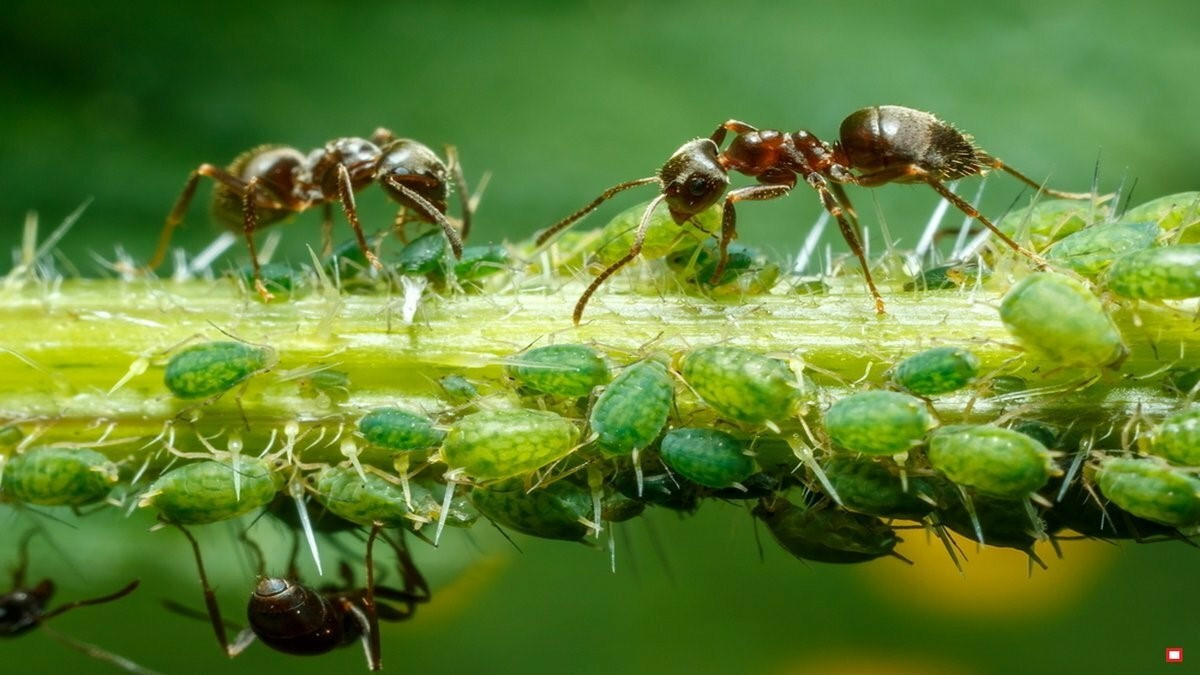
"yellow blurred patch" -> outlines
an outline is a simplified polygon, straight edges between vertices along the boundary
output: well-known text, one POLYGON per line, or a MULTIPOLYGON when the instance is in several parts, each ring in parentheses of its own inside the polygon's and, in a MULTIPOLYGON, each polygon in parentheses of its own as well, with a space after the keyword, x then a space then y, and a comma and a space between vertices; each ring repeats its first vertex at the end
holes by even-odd
POLYGON ((419 607, 418 612, 420 620, 410 627, 405 627, 406 631, 441 633, 445 631, 447 626, 476 601, 479 595, 494 583, 511 562, 513 556, 506 554, 491 554, 472 563, 450 583, 435 589, 432 601, 419 607))
POLYGON ((941 657, 932 655, 912 656, 890 654, 861 654, 858 647, 848 648, 846 655, 826 654, 787 664, 777 672, 781 675, 971 675, 981 672, 965 665, 947 662, 941 657))

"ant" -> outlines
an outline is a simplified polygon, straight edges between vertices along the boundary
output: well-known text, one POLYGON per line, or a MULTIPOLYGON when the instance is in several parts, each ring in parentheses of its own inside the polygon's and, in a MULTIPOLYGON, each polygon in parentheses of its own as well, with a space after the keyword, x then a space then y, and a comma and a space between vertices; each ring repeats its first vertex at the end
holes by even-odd
POLYGON ((25 576, 28 569, 28 545, 37 530, 30 530, 22 538, 19 544, 19 563, 12 576, 12 589, 0 596, 0 637, 16 637, 41 626, 44 632, 69 647, 97 659, 134 673, 154 673, 120 656, 62 634, 43 624, 50 619, 80 607, 102 604, 119 599, 133 592, 139 585, 139 580, 134 580, 116 592, 103 596, 66 603, 48 611, 47 606, 56 590, 54 582, 48 578, 42 580, 32 587, 25 586, 25 576))
POLYGON ((826 143, 807 131, 760 130, 743 122, 728 119, 708 138, 695 139, 681 146, 654 176, 621 183, 609 189, 587 205, 544 231, 537 239, 539 246, 623 190, 652 183, 659 184, 660 193, 645 210, 629 252, 602 272, 582 294, 572 317, 577 325, 590 297, 607 278, 639 255, 653 209, 664 200, 675 223, 682 225, 724 197, 718 261, 712 276, 713 284, 721 277, 728 261, 728 245, 736 236, 736 202, 774 199, 788 195, 801 179, 819 194, 823 207, 838 221, 841 233, 861 265, 878 314, 884 314, 884 304, 872 278, 859 235, 857 216, 842 184, 875 187, 889 183, 924 183, 968 216, 984 224, 1008 246, 1042 266, 1046 262, 1017 244, 970 204, 946 187, 944 183, 997 168, 1049 196, 1071 199, 1091 199, 1091 194, 1063 192, 1046 188, 975 145, 971 137, 929 113, 901 106, 887 105, 862 108, 842 120, 838 142, 826 143), (730 170, 755 178, 761 184, 729 190, 730 170), (731 131, 735 136, 723 152, 720 148, 731 131))
POLYGON ((398 138, 388 129, 378 127, 369 139, 350 137, 336 139, 305 155, 295 148, 278 145, 262 145, 240 154, 224 169, 205 162, 192 172, 168 216, 148 268, 155 269, 164 261, 174 229, 180 224, 194 196, 200 177, 207 176, 216 182, 212 200, 213 216, 226 228, 244 233, 253 268, 255 289, 266 302, 274 298, 263 283, 253 233, 318 204, 324 208, 323 233, 324 250, 330 250, 332 223, 332 202, 339 201, 355 234, 359 247, 372 266, 382 270, 382 265, 368 244, 359 220, 354 194, 377 180, 389 197, 401 205, 393 225, 398 232, 410 218, 442 227, 456 258, 461 258, 463 240, 470 234, 472 209, 455 147, 445 146, 448 162, 443 162, 428 146, 411 139, 398 138), (462 211, 462 236, 445 216, 451 180, 459 194, 462 211))
MULTIPOLYGON (((340 567, 345 586, 316 589, 299 583, 295 563, 297 548, 293 549, 288 577, 272 577, 262 574, 262 558, 259 550, 260 575, 247 607, 248 626, 240 631, 230 644, 215 595, 205 571, 198 543, 190 532, 182 526, 177 525, 191 543, 204 592, 207 614, 221 649, 231 658, 236 657, 257 638, 273 650, 295 655, 313 655, 322 654, 361 639, 369 670, 381 670, 381 648, 378 620, 401 621, 412 617, 417 603, 427 602, 431 595, 429 587, 405 547, 381 533, 382 526, 376 523, 366 541, 366 588, 354 588, 350 566, 344 562, 340 567), (374 541, 381 536, 396 552, 404 582, 404 589, 376 585, 373 558, 374 541), (401 603, 403 607, 376 601, 380 600, 401 603)), ((175 611, 189 615, 197 613, 173 603, 166 604, 175 611)))

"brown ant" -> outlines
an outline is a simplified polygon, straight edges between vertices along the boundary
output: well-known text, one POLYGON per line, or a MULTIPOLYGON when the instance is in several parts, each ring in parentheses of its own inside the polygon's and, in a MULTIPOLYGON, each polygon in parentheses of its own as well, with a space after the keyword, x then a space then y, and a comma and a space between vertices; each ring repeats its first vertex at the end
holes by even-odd
POLYGON ((359 220, 354 194, 377 180, 389 197, 401 205, 394 224, 398 231, 409 218, 441 226, 456 257, 461 259, 462 243, 470 233, 472 209, 455 147, 446 145, 447 162, 443 162, 430 148, 414 140, 396 138, 392 131, 380 127, 367 139, 353 137, 336 139, 305 155, 295 148, 277 145, 262 145, 240 154, 224 169, 205 163, 192 171, 162 230, 154 256, 147 266, 154 270, 164 261, 174 229, 181 223, 202 175, 215 180, 211 211, 222 226, 244 234, 253 267, 256 290, 265 301, 274 298, 262 282, 253 233, 318 204, 324 206, 323 241, 325 250, 330 248, 332 225, 332 202, 339 201, 367 260, 378 270, 383 267, 368 245, 359 220), (446 217, 451 179, 458 191, 462 210, 462 236, 446 217))
POLYGON ((59 633, 43 625, 48 620, 80 607, 102 604, 119 599, 133 592, 141 582, 136 579, 114 593, 98 597, 70 602, 48 611, 47 606, 56 590, 54 582, 48 578, 42 580, 34 587, 25 586, 25 577, 28 567, 28 545, 36 530, 31 530, 22 537, 19 546, 20 554, 18 566, 13 572, 11 589, 0 596, 0 637, 14 637, 28 632, 40 626, 47 634, 71 648, 97 659, 134 673, 154 673, 133 662, 92 645, 59 633))
POLYGON ((724 197, 718 262, 712 277, 714 283, 721 277, 728 260, 728 245, 736 236, 736 201, 776 199, 788 194, 801 180, 817 192, 825 209, 837 219, 842 235, 861 264, 877 313, 884 314, 884 304, 872 278, 859 235, 855 211, 841 184, 875 187, 888 183, 924 183, 968 216, 984 224, 1007 245, 1041 265, 1045 262, 1020 246, 971 205, 946 187, 944 183, 998 168, 1048 196, 1085 200, 1093 195, 1049 190, 976 146, 971 137, 929 113, 901 106, 873 106, 853 112, 841 123, 839 141, 829 145, 806 131, 759 130, 735 119, 724 122, 710 137, 693 140, 680 147, 654 176, 622 183, 609 189, 592 202, 544 231, 536 241, 540 245, 623 190, 657 182, 661 192, 645 210, 629 253, 605 269, 584 292, 576 306, 573 319, 577 324, 591 295, 610 276, 640 253, 653 209, 664 200, 675 223, 682 225, 724 197), (755 178, 761 184, 729 190, 730 170, 755 178), (736 135, 726 150, 719 150, 729 131, 736 135))
MULTIPOLYGON (((207 614, 221 649, 231 658, 236 657, 257 638, 273 650, 295 655, 313 655, 322 654, 361 639, 369 668, 374 672, 381 669, 381 649, 378 620, 401 621, 412 617, 417 603, 428 602, 431 590, 405 547, 382 534, 378 524, 372 528, 366 544, 366 587, 354 588, 350 567, 344 561, 340 567, 345 586, 316 589, 299 583, 295 563, 297 549, 293 547, 291 568, 287 577, 270 577, 261 573, 262 560, 259 552, 260 576, 247 605, 248 626, 240 631, 230 644, 214 592, 208 580, 197 541, 187 529, 177 525, 191 543, 204 592, 207 614), (379 536, 391 545, 397 556, 404 582, 404 589, 398 589, 375 584, 373 545, 379 536), (403 607, 380 601, 400 603, 403 607)), ((193 611, 169 602, 168 607, 183 614, 196 615, 193 611)))

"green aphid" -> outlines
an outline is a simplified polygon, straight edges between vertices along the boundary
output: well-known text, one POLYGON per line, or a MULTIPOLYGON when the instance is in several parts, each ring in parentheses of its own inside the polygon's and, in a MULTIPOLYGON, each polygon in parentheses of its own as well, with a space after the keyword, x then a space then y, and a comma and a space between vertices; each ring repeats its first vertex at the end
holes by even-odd
POLYGON ((1054 273, 1035 273, 1015 284, 1002 299, 1000 318, 1010 333, 1026 347, 1051 359, 1059 366, 1101 367, 1118 365, 1129 353, 1116 326, 1096 296, 1082 283, 1070 277, 1054 273))
POLYGON ((342 403, 349 400, 350 392, 350 379, 348 373, 342 371, 323 369, 295 379, 301 397, 308 399, 313 398, 326 397, 332 402, 342 403))
POLYGON ((164 377, 165 386, 176 396, 185 399, 199 399, 223 394, 252 376, 264 371, 272 365, 275 360, 274 350, 233 341, 216 341, 187 347, 171 357, 167 365, 164 377))
MULTIPOLYGON (((289 265, 281 263, 267 263, 259 267, 261 280, 269 292, 274 295, 276 299, 283 299, 302 296, 308 290, 308 276, 301 271, 295 270, 289 265)), ((255 291, 255 268, 249 264, 236 269, 235 276, 249 291, 251 296, 262 299, 255 291)))
POLYGON ((1030 437, 1036 440, 1048 449, 1057 447, 1061 435, 1060 430, 1050 425, 1034 420, 1025 420, 1013 424, 1010 428, 1015 431, 1030 437))
POLYGON ((368 413, 359 420, 358 428, 363 437, 374 446, 396 451, 411 451, 422 450, 440 445, 446 434, 435 428, 431 419, 426 416, 397 408, 378 408, 368 413))
POLYGON ((1148 249, 1131 253, 1120 258, 1112 265, 1106 277, 1106 287, 1114 293, 1127 298, 1141 300, 1183 299, 1200 297, 1200 244, 1183 244, 1148 249))
POLYGON ((1200 408, 1194 408, 1170 416, 1163 420, 1152 436, 1151 453, 1164 458, 1173 464, 1188 467, 1200 467, 1200 408))
POLYGON ((506 367, 506 372, 525 387, 536 392, 569 397, 580 397, 589 395, 594 387, 607 383, 609 379, 609 369, 601 356, 592 348, 582 344, 561 344, 535 348, 515 355, 506 367))
MULTIPOLYGON (((431 521, 439 521, 448 485, 431 478, 423 476, 410 480, 410 490, 415 485, 419 491, 429 492, 433 503, 418 499, 419 492, 413 492, 414 510, 417 514, 431 521)), ((478 520, 480 513, 470 500, 469 495, 459 489, 451 498, 445 521, 446 525, 465 528, 471 526, 478 520)))
POLYGON ((467 403, 479 398, 480 394, 474 384, 461 375, 448 375, 439 379, 438 382, 446 396, 452 403, 459 404, 467 403))
POLYGON ((753 514, 762 521, 781 547, 799 559, 827 563, 855 563, 866 562, 891 554, 899 539, 893 529, 875 517, 834 508, 802 508, 780 499, 769 502, 765 501, 754 507, 753 514))
POLYGON ((991 273, 985 268, 981 274, 979 265, 974 263, 956 263, 923 270, 903 286, 903 291, 945 290, 959 288, 978 279, 987 279, 991 273))
POLYGON ((1200 243, 1200 192, 1185 192, 1159 198, 1130 209, 1120 218, 1120 222, 1156 222, 1162 231, 1178 237, 1175 241, 1179 243, 1200 243))
POLYGON ((869 391, 849 395, 835 402, 825 414, 825 427, 836 445, 846 450, 871 455, 892 455, 907 451, 920 444, 935 423, 924 402, 910 395, 888 391, 869 391))
POLYGON ((907 477, 907 490, 896 465, 892 461, 845 455, 838 455, 830 459, 822 467, 841 500, 843 507, 853 511, 885 518, 920 520, 935 508, 934 489, 925 479, 912 476, 907 477))
POLYGON ((999 375, 988 380, 985 396, 1000 396, 1018 393, 1029 389, 1028 381, 1018 376, 1012 375, 999 375))
POLYGON ((1040 201, 1032 206, 1012 211, 1006 215, 997 224, 998 229, 1020 242, 1028 241, 1035 251, 1041 251, 1055 242, 1103 220, 1107 215, 1108 209, 1102 205, 1078 200, 1055 199, 1040 201))
POLYGON ((239 457, 236 467, 232 461, 205 460, 188 464, 169 470, 152 483, 139 502, 140 507, 154 506, 165 521, 184 525, 211 523, 234 518, 269 504, 285 482, 282 476, 267 459, 239 457), (235 488, 235 472, 239 486, 235 488))
POLYGON ((1024 497, 1043 487, 1052 475, 1058 472, 1050 453, 1043 445, 1032 437, 1016 431, 990 425, 953 425, 936 430, 931 436, 927 456, 932 467, 944 474, 956 484, 971 487, 981 493, 1004 498, 1024 497))
POLYGON ((694 513, 700 506, 702 488, 693 482, 680 480, 664 468, 656 456, 642 462, 643 475, 639 477, 638 473, 632 469, 621 470, 613 478, 612 485, 624 496, 639 502, 659 506, 683 513, 694 513))
POLYGON ((498 524, 535 537, 573 541, 580 541, 585 538, 591 529, 585 522, 592 514, 593 506, 590 494, 587 488, 562 480, 528 491, 522 480, 509 480, 483 488, 474 488, 470 494, 471 501, 482 514, 498 524))
POLYGON ((446 242, 445 235, 439 230, 432 230, 407 243, 395 256, 395 268, 399 273, 413 275, 424 275, 439 271, 446 256, 446 242))
MULTIPOLYGON (((507 269, 510 262, 509 252, 504 246, 498 245, 464 247, 462 257, 453 261, 454 277, 460 281, 473 281, 489 276, 507 269)), ((436 270, 436 276, 445 277, 446 265, 445 263, 436 270)))
POLYGON ((753 459, 745 453, 744 444, 733 436, 717 430, 696 428, 680 428, 667 433, 661 444, 661 457, 669 469, 700 485, 715 488, 729 487, 746 479, 756 471, 753 459))
POLYGON ((4 465, 0 490, 0 497, 30 504, 45 506, 80 506, 104 499, 118 479, 118 467, 104 455, 91 449, 39 447, 11 456, 4 465))
POLYGON ((929 396, 956 391, 970 384, 979 373, 979 360, 972 352, 963 348, 946 346, 925 350, 902 361, 891 371, 891 379, 898 386, 914 394, 921 396, 929 396))
POLYGON ((626 496, 620 492, 613 492, 603 495, 601 517, 604 522, 624 522, 632 519, 642 514, 647 506, 646 502, 626 496))
POLYGON ((1046 259, 1093 279, 1106 269, 1118 258, 1128 253, 1152 247, 1160 233, 1157 223, 1106 223, 1087 228, 1063 239, 1052 246, 1047 253, 1046 259))
POLYGON ((1200 382, 1200 367, 1188 368, 1190 367, 1182 367, 1169 370, 1164 380, 1164 386, 1174 392, 1185 394, 1192 392, 1200 382))
POLYGON ((590 428, 596 436, 596 444, 604 452, 610 454, 628 454, 646 447, 655 441, 666 425, 674 397, 674 383, 665 365, 654 359, 646 359, 625 368, 600 394, 590 412, 590 428))
POLYGON ((764 356, 740 347, 712 346, 695 350, 685 355, 680 363, 680 372, 684 379, 702 399, 724 417, 748 424, 759 424, 782 421, 792 416, 794 409, 801 398, 797 376, 784 361, 764 356))
MULTIPOLYGON (((688 224, 681 226, 675 223, 665 203, 658 204, 651 215, 641 254, 643 259, 657 259, 665 257, 673 251, 697 246, 710 236, 705 232, 720 232, 721 202, 690 219, 699 223, 699 227, 688 224)), ((604 266, 608 266, 625 256, 631 248, 642 217, 649 201, 632 207, 618 214, 602 228, 599 240, 601 244, 594 254, 595 261, 604 266)))
POLYGON ((1034 551, 1035 544, 1045 538, 1046 526, 1037 515, 1031 517, 1028 500, 991 497, 984 495, 974 495, 971 500, 976 519, 973 519, 960 497, 952 496, 946 499, 946 507, 936 514, 938 523, 973 541, 979 541, 980 532, 975 531, 977 523, 986 545, 1015 549, 1024 552, 1034 561, 1045 566, 1034 551))
POLYGON ((579 429, 568 420, 554 413, 518 409, 483 411, 462 417, 451 429, 444 441, 441 452, 443 461, 452 468, 462 469, 468 477, 483 480, 505 478, 526 474, 548 465, 569 454, 575 447, 579 438, 579 429))
POLYGON ((1200 524, 1200 480, 1154 459, 1109 458, 1102 462, 1096 474, 1096 479, 1102 494, 1122 508, 1136 516, 1167 525, 1185 527, 1200 524))
POLYGON ((1045 513, 1047 521, 1047 531, 1056 532, 1066 528, 1085 536, 1110 540, 1125 539, 1144 541, 1160 538, 1179 538, 1180 534, 1176 528, 1135 516, 1113 503, 1102 504, 1095 491, 1085 487, 1083 481, 1075 481, 1056 501, 1053 509, 1045 513))
POLYGON ((348 521, 364 526, 379 522, 388 527, 409 527, 413 521, 409 514, 424 511, 436 511, 438 503, 427 489, 414 482, 409 484, 413 507, 410 512, 402 487, 374 473, 366 473, 364 478, 353 466, 331 466, 318 472, 314 486, 318 501, 332 513, 348 521))
POLYGON ((10 424, 5 426, 0 426, 0 448, 14 447, 24 439, 24 433, 17 427, 10 424))
MULTIPOLYGON (((373 283, 366 279, 371 266, 360 248, 356 238, 351 238, 340 243, 334 247, 330 255, 323 260, 322 267, 327 275, 340 281, 343 287, 365 283, 373 283)), ((378 244, 378 237, 373 243, 378 244)))
POLYGON ((766 292, 773 286, 780 273, 779 266, 764 262, 763 257, 749 247, 735 243, 728 246, 726 267, 720 278, 714 283, 712 277, 719 261, 718 244, 714 239, 708 239, 702 245, 684 249, 671 254, 667 259, 668 264, 679 273, 685 281, 701 288, 714 297, 723 297, 733 295, 750 295, 766 292))

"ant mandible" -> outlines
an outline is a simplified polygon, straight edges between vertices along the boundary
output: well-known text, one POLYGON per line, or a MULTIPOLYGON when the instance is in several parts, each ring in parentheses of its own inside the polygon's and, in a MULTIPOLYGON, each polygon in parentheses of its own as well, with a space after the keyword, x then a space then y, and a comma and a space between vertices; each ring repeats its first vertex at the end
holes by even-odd
POLYGON ((623 190, 657 182, 661 192, 645 210, 629 252, 600 273, 580 297, 572 318, 578 324, 590 297, 606 279, 640 254, 652 210, 664 200, 675 223, 680 226, 724 197, 718 262, 711 279, 719 280, 728 261, 728 244, 736 237, 736 202, 774 199, 789 194, 801 179, 819 194, 823 207, 837 220, 842 235, 861 264, 877 313, 884 314, 884 302, 875 286, 861 243, 855 211, 841 184, 875 187, 888 183, 924 183, 972 219, 980 221, 1010 247, 1042 266, 1045 261, 1022 247, 966 201, 947 188, 944 183, 992 169, 1001 170, 1045 194, 1068 199, 1089 199, 1093 195, 1049 190, 975 145, 972 138, 931 114, 902 106, 887 105, 862 108, 842 120, 838 142, 828 144, 806 131, 761 130, 738 120, 725 121, 710 137, 687 142, 670 157, 656 175, 615 185, 589 204, 544 231, 536 241, 540 245, 623 190), (730 170, 755 178, 761 184, 728 191, 730 170), (729 131, 736 135, 724 151, 720 149, 729 131))
MULTIPOLYGON (((381 669, 381 648, 378 620, 401 621, 412 617, 416 604, 430 600, 430 589, 405 547, 381 533, 381 525, 375 524, 366 542, 366 587, 354 589, 350 567, 343 562, 341 569, 345 587, 316 589, 299 583, 295 566, 296 548, 293 549, 291 568, 287 577, 270 577, 262 574, 249 600, 247 611, 248 624, 230 643, 214 592, 208 580, 197 541, 185 527, 177 525, 191 543, 203 589, 208 616, 221 649, 231 658, 236 657, 257 638, 273 650, 295 655, 319 655, 361 639, 369 670, 376 671, 381 669), (399 589, 375 584, 373 544, 380 536, 391 545, 397 556, 405 588, 399 589), (404 608, 384 603, 380 599, 403 604, 404 608)), ((170 608, 189 615, 194 613, 173 603, 167 603, 170 608)))
POLYGON ((46 609, 56 590, 54 582, 48 578, 42 580, 34 587, 25 586, 25 576, 28 569, 28 544, 37 530, 32 530, 24 534, 19 545, 20 555, 18 565, 12 575, 12 589, 0 596, 0 637, 13 637, 21 635, 41 626, 47 634, 71 648, 130 672, 139 673, 153 673, 128 659, 54 631, 43 625, 48 620, 80 607, 102 604, 119 599, 133 592, 141 582, 136 579, 114 593, 98 597, 70 602, 51 610, 46 609))
POLYGON ((368 244, 360 224, 354 194, 373 182, 379 182, 388 196, 401 205, 394 226, 400 229, 411 211, 415 220, 440 225, 456 257, 461 259, 462 243, 470 233, 472 209, 455 147, 446 145, 447 162, 443 162, 430 148, 414 140, 397 138, 389 129, 378 128, 369 139, 353 137, 336 139, 305 155, 295 148, 277 145, 262 145, 240 154, 224 169, 205 163, 192 171, 164 226, 149 268, 154 270, 164 262, 174 229, 180 224, 192 200, 201 176, 215 180, 211 211, 223 227, 243 232, 253 267, 256 290, 265 301, 273 298, 263 283, 253 233, 318 204, 324 206, 323 241, 326 251, 330 247, 332 224, 332 202, 339 201, 365 258, 378 270, 383 267, 368 244), (446 217, 451 179, 458 192, 462 210, 462 236, 446 217))

